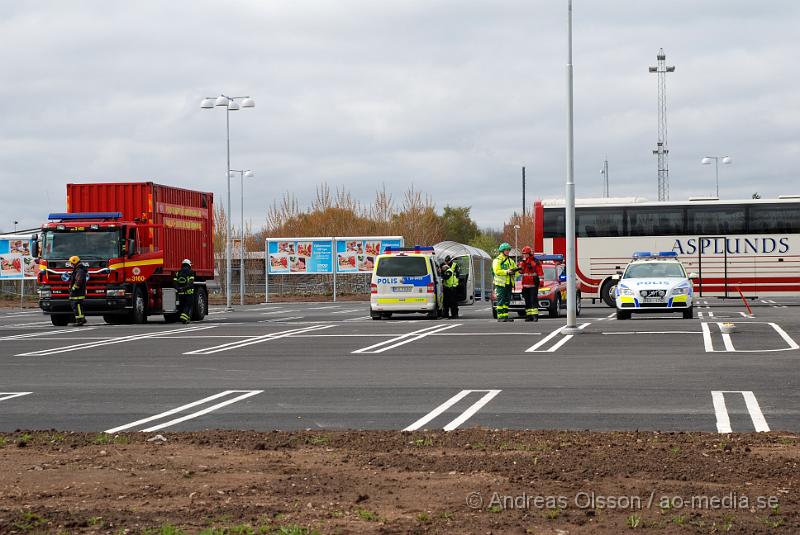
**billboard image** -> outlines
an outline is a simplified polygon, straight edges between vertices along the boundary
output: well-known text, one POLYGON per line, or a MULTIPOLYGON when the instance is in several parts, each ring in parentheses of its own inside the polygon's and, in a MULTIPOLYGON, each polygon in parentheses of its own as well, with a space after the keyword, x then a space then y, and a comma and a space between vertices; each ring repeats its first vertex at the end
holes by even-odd
POLYGON ((13 236, 0 238, 0 279, 35 279, 37 270, 35 259, 31 256, 32 242, 29 237, 13 236))
POLYGON ((283 239, 267 240, 268 274, 328 274, 332 273, 333 260, 331 239, 317 238, 283 239))
POLYGON ((369 273, 373 270, 376 257, 384 252, 387 246, 401 247, 403 243, 402 237, 356 237, 352 238, 336 238, 337 266, 337 273, 369 273))

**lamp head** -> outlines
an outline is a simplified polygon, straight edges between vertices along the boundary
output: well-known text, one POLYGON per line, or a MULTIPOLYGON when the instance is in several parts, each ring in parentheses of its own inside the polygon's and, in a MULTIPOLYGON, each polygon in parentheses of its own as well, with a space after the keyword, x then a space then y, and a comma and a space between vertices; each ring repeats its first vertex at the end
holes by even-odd
POLYGON ((701 164, 706 165, 710 164, 713 158, 705 157, 701 159, 701 164))
POLYGON ((727 156, 723 158, 722 161, 723 164, 731 164, 732 162, 732 161, 731 157, 727 156))
POLYGON ((246 108, 251 108, 255 107, 255 100, 249 97, 247 97, 241 101, 241 107, 246 108))
POLYGON ((201 108, 206 109, 210 109, 214 107, 215 105, 215 99, 211 98, 204 98, 201 103, 201 108))
POLYGON ((249 178, 251 178, 255 176, 255 174, 252 170, 248 170, 244 172, 244 177, 249 178))
POLYGON ((215 100, 215 106, 227 106, 230 100, 226 97, 221 95, 215 100))
POLYGON ((228 103, 228 107, 227 105, 229 111, 238 111, 240 108, 240 106, 236 101, 232 100, 228 103))

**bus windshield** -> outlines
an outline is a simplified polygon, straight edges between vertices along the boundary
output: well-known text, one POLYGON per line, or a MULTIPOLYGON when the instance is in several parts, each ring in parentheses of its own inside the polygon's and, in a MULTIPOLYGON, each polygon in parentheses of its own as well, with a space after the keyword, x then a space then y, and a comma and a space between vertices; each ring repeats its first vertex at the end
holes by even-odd
POLYGON ((663 277, 686 278, 682 265, 676 262, 658 262, 649 262, 633 264, 628 267, 623 277, 624 279, 635 278, 654 278, 663 277))
POLYGON ((120 256, 120 242, 118 229, 100 230, 71 232, 49 230, 42 233, 41 258, 47 260, 65 260, 76 254, 83 260, 116 258, 120 256))

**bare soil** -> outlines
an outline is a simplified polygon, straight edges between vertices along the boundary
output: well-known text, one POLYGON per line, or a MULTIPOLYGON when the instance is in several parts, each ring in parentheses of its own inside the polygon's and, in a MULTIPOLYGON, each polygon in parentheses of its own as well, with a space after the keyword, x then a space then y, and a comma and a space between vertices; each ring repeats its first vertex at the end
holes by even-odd
POLYGON ((211 431, 203 433, 163 433, 164 441, 151 434, 99 434, 44 432, 0 434, 0 533, 197 533, 469 533, 614 534, 640 531, 658 533, 800 533, 799 474, 800 438, 797 434, 607 433, 467 429, 453 432, 267 432, 211 431))

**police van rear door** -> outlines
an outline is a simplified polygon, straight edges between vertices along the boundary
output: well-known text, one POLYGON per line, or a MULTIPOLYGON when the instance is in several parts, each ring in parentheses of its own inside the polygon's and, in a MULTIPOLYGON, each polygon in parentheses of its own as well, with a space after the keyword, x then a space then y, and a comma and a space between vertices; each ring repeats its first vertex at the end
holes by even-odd
POLYGON ((427 299, 430 290, 430 297, 434 297, 434 282, 430 267, 430 263, 425 256, 417 255, 411 256, 401 255, 381 256, 376 269, 376 281, 378 294, 384 297, 396 299, 400 302, 420 302, 421 297, 427 299))

